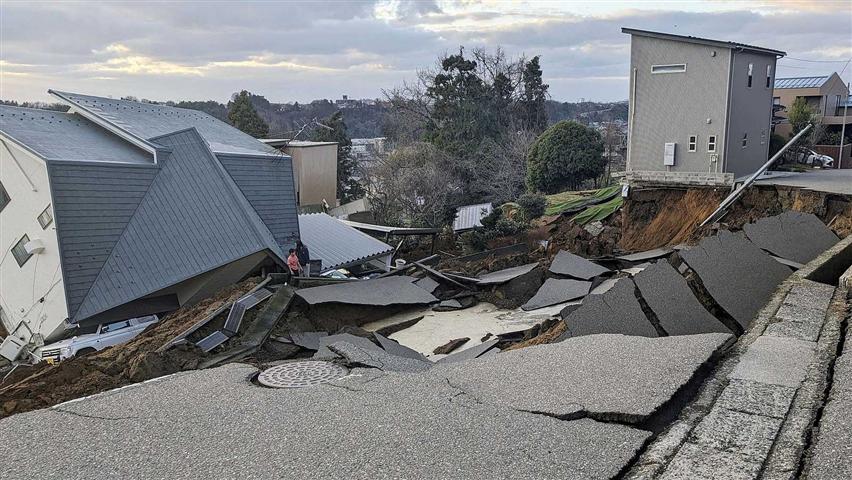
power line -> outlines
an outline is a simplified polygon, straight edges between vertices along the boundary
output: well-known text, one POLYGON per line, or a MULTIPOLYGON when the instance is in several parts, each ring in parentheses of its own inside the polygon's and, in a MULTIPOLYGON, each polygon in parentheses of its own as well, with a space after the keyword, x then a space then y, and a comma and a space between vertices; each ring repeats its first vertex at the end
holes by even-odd
POLYGON ((802 59, 793 57, 785 56, 786 57, 782 57, 786 60, 792 60, 804 62, 817 63, 846 63, 849 61, 839 60, 834 61, 826 60, 816 60, 802 59))

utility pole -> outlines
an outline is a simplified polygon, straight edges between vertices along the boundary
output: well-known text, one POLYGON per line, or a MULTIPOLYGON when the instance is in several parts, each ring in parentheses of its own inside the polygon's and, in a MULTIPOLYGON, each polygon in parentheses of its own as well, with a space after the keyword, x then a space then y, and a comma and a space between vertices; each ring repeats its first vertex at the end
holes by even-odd
POLYGON ((849 94, 850 86, 852 86, 852 81, 847 84, 847 91, 846 100, 844 103, 844 110, 842 124, 840 139, 838 159, 838 164, 836 168, 841 168, 843 159, 843 148, 845 133, 846 121, 846 117, 848 108, 849 100, 849 94))

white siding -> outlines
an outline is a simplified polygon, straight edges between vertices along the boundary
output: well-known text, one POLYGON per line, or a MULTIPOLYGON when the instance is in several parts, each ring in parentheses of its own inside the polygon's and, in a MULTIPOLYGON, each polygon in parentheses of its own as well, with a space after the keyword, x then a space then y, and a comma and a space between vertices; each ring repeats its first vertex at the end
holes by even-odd
POLYGON ((8 329, 14 329, 19 322, 24 321, 33 332, 42 334, 48 340, 61 336, 64 331, 63 323, 68 318, 55 222, 42 229, 37 217, 52 202, 46 167, 42 160, 23 150, 7 139, 0 136, 6 146, 0 143, 0 179, 10 198, 10 202, 0 213, 0 248, 4 248, 0 256, 0 304, 4 326, 8 329), (35 254, 19 267, 9 249, 26 234, 31 240, 38 239, 44 244, 44 251, 35 254))

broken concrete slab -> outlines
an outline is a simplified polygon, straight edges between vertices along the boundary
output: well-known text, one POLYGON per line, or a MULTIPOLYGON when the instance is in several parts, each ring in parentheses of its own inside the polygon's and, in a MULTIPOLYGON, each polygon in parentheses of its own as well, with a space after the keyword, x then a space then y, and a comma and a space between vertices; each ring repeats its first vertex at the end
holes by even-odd
POLYGON ((437 306, 433 307, 433 311, 441 312, 442 311, 449 311, 458 310, 463 308, 461 304, 458 300, 454 299, 445 300, 440 302, 437 306))
POLYGON ((439 300, 422 288, 412 284, 417 279, 407 276, 394 276, 390 277, 380 278, 302 289, 295 294, 311 305, 326 303, 340 303, 356 305, 379 306, 429 304, 439 300))
POLYGON ((617 259, 635 263, 643 262, 667 256, 675 250, 668 247, 664 247, 630 254, 616 257, 617 259))
POLYGON ((417 286, 422 288, 431 294, 440 286, 440 283, 428 276, 417 280, 413 282, 417 286))
POLYGON ((708 446, 688 442, 683 444, 664 472, 659 478, 663 480, 716 480, 720 479, 733 480, 753 480, 758 478, 763 460, 754 459, 734 452, 725 451, 708 446))
POLYGON ((438 360, 437 364, 443 364, 459 362, 473 359, 483 355, 489 351, 499 343, 500 339, 496 338, 484 342, 480 344, 466 349, 459 352, 448 355, 438 360))
MULTIPOLYGON (((349 376, 325 385, 287 390, 260 388, 247 380, 257 369, 246 365, 233 364, 217 369, 182 373, 54 409, 41 410, 0 420, 0 436, 21 440, 4 445, 4 452, 18 459, 35 450, 44 453, 44 460, 27 467, 27 476, 52 478, 58 475, 97 480, 111 478, 181 478, 188 472, 200 478, 268 478, 273 471, 280 478, 346 478, 548 478, 579 479, 616 477, 648 440, 651 433, 632 427, 583 419, 570 422, 490 405, 480 405, 439 377, 426 384, 424 374, 386 373, 361 368, 349 376), (87 455, 67 455, 68 444, 86 437, 87 455), (45 442, 26 432, 54 429, 56 442, 45 442), (115 457, 115 445, 135 445, 115 457), (224 462, 222 452, 232 452, 224 462)), ((0 466, 1 478, 19 478, 20 468, 5 461, 0 466)))
POLYGON ((736 379, 749 380, 762 383, 797 388, 805 378, 808 367, 815 357, 815 343, 788 338, 769 336, 761 336, 750 345, 742 356, 732 372, 728 375, 728 379, 736 379))
POLYGON ((588 294, 591 286, 591 282, 568 279, 564 279, 548 278, 535 295, 521 307, 525 311, 533 310, 558 304, 581 298, 588 294))
POLYGON ((593 281, 593 285, 590 294, 593 295, 599 295, 604 293, 612 289, 619 280, 619 278, 609 278, 601 280, 599 278, 593 281), (599 282, 596 280, 600 280, 599 282))
POLYGON ((749 240, 759 247, 777 256, 803 264, 810 262, 821 253, 837 243, 839 239, 819 218, 812 214, 793 211, 787 211, 781 214, 771 217, 762 218, 753 223, 745 225, 743 229, 749 240))
POLYGON ((716 401, 715 405, 728 410, 783 419, 787 414, 796 392, 796 388, 780 385, 767 384, 748 380, 732 379, 730 381, 716 401))
MULTIPOLYGON (((814 480, 828 480, 848 478, 852 478, 852 431, 852 418, 849 414, 852 409, 852 384, 838 390, 837 380, 835 380, 820 421, 819 429, 813 450, 813 456, 808 473, 806 478, 814 480)), ((843 357, 851 354, 847 353, 843 357)))
POLYGON ((659 261, 645 269, 634 277, 634 281, 642 297, 656 316, 661 327, 670 335, 687 335, 699 333, 731 333, 729 329, 707 311, 694 295, 684 278, 666 261, 659 261))
POLYGON ((477 278, 477 283, 480 285, 493 285, 505 283, 530 272, 538 266, 537 262, 524 265, 505 269, 481 275, 477 278))
POLYGON ((550 272, 559 275, 569 276, 583 280, 589 280, 597 276, 610 272, 610 270, 594 263, 584 258, 564 250, 560 250, 554 258, 549 269, 550 272))
POLYGON ((715 405, 712 410, 704 417, 690 435, 689 442, 732 453, 738 454, 755 459, 764 459, 768 454, 784 419, 746 413, 726 409, 715 405))
POLYGON ((770 255, 773 259, 782 264, 794 270, 798 270, 804 267, 804 264, 772 255, 770 255))
POLYGON ((383 351, 381 348, 366 338, 353 335, 347 333, 324 336, 319 338, 319 347, 313 358, 318 359, 322 359, 333 358, 338 356, 328 348, 328 345, 339 342, 346 342, 359 347, 365 350, 378 351, 383 351))
POLYGON ((429 362, 429 361, 425 356, 418 352, 402 345, 397 342, 386 337, 377 332, 373 334, 377 340, 385 351, 392 355, 414 359, 429 362))
POLYGON ((505 352, 473 361, 446 365, 438 364, 426 374, 446 379, 449 384, 482 402, 564 418, 587 414, 592 417, 612 421, 638 422, 648 418, 664 404, 709 360, 733 338, 729 334, 702 334, 687 336, 652 338, 618 335, 593 335, 570 339, 565 342, 534 346, 505 352))
POLYGON ((321 337, 329 336, 327 332, 315 331, 313 332, 291 332, 289 335, 292 342, 299 346, 312 350, 319 350, 319 341, 321 337))
POLYGON ((779 284, 791 274, 791 270, 775 261, 768 255, 741 236, 722 230, 718 235, 703 239, 696 247, 681 251, 680 255, 690 268, 696 272, 702 283, 714 300, 746 331, 759 310, 765 305, 779 284))
POLYGON ((345 342, 336 342, 328 345, 328 349, 332 352, 342 357, 351 366, 364 366, 379 369, 387 372, 391 371, 398 372, 422 372, 427 370, 433 366, 432 362, 424 359, 422 360, 392 355, 385 351, 378 350, 366 349, 360 347, 344 341, 345 342))
POLYGON ((464 337, 451 340, 445 344, 435 348, 433 351, 434 354, 439 355, 448 354, 452 352, 471 339, 468 337, 464 337))
POLYGON ((590 295, 585 298, 582 305, 567 316, 564 320, 567 326, 566 332, 557 341, 562 341, 572 337, 604 333, 629 335, 649 337, 657 337, 658 333, 646 316, 636 296, 634 282, 628 278, 621 278, 612 289, 600 295, 590 295))

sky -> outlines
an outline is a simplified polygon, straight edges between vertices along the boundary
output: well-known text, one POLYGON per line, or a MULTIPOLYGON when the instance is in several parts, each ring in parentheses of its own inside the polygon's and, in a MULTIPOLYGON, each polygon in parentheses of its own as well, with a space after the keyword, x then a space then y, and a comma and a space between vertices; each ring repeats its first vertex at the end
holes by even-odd
POLYGON ((82 2, 1 0, 0 5, 0 99, 51 101, 47 88, 104 96, 131 96, 154 100, 228 100, 231 94, 244 88, 275 102, 304 102, 321 98, 383 98, 382 92, 415 78, 416 70, 434 66, 441 55, 458 51, 459 47, 503 48, 509 55, 539 56, 552 99, 563 101, 614 101, 628 98, 629 36, 620 32, 622 26, 746 43, 788 52, 779 62, 777 77, 823 75, 844 69, 843 80, 852 81, 852 15, 852 0, 650 1, 498 1, 494 0, 260 1, 82 2))

